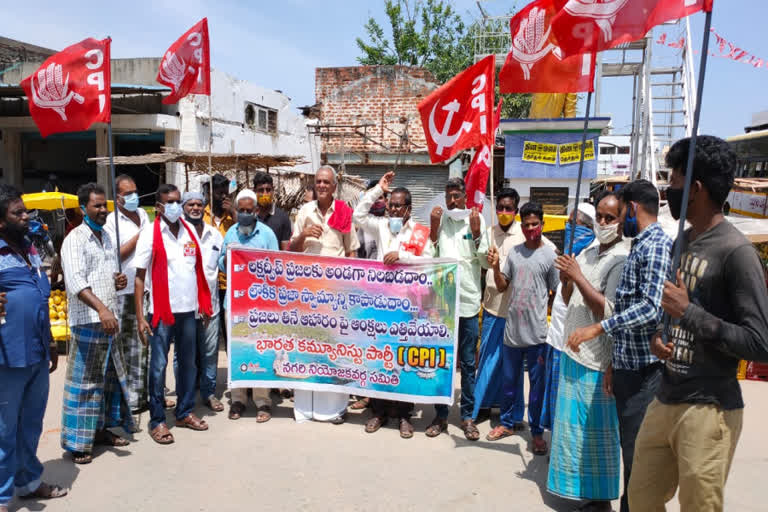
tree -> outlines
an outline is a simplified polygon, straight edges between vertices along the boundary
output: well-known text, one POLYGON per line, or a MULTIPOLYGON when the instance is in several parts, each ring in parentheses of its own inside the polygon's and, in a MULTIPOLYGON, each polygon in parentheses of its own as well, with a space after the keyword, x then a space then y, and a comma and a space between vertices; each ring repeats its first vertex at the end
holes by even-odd
MULTIPOLYGON (((445 82, 472 64, 475 51, 475 42, 482 36, 484 43, 490 42, 492 47, 499 47, 494 52, 505 53, 509 47, 509 37, 500 36, 508 29, 502 20, 476 20, 467 26, 455 10, 450 0, 385 0, 385 12, 388 19, 390 37, 377 19, 371 17, 364 26, 367 41, 356 37, 356 43, 362 54, 357 60, 361 65, 400 65, 424 67, 431 72, 440 84, 445 82)), ((496 95, 504 98, 502 117, 526 117, 530 106, 530 94, 500 95, 496 86, 496 95)))

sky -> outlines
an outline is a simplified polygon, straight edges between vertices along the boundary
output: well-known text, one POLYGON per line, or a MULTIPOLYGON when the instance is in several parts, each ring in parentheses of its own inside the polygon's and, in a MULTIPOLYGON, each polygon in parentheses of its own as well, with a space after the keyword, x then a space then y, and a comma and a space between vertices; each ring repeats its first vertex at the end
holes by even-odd
MULTIPOLYGON (((314 70, 318 67, 354 66, 359 53, 354 38, 364 35, 363 26, 370 15, 384 23, 383 0, 282 0, 278 1, 133 0, 129 2, 39 1, 33 2, 15 2, 12 9, 0 9, 0 35, 45 47, 59 49, 88 37, 112 36, 112 58, 161 56, 171 43, 202 17, 208 16, 213 67, 262 86, 283 91, 297 107, 314 103, 314 70)), ((768 68, 756 69, 748 65, 720 58, 709 58, 699 131, 724 137, 742 133, 754 112, 768 110, 768 68)), ((768 17, 768 0, 715 0, 713 25, 724 38, 768 62, 768 40, 765 36, 765 21, 768 17)), ((602 115, 612 115, 615 133, 628 133, 631 120, 632 88, 631 79, 604 79, 600 107, 602 115)), ((480 3, 490 14, 503 14, 525 0, 485 0, 480 3)), ((453 0, 456 10, 469 21, 480 16, 476 1, 453 0)), ((691 18, 695 49, 700 47, 705 15, 699 14, 691 18)))

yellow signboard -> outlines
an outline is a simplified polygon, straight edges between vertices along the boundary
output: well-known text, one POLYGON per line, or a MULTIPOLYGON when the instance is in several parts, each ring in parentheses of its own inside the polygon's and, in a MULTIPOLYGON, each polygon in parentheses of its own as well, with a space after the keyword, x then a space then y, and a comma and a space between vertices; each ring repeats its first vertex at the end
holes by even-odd
POLYGON ((524 144, 522 159, 523 161, 540 163, 553 165, 557 165, 557 160, 558 148, 557 144, 542 143, 529 141, 525 141, 524 144))
MULTIPOLYGON (((559 146, 559 161, 560 165, 566 165, 579 162, 581 154, 581 142, 576 143, 560 144, 559 146)), ((584 158, 585 161, 595 159, 594 140, 588 140, 586 146, 584 158)))

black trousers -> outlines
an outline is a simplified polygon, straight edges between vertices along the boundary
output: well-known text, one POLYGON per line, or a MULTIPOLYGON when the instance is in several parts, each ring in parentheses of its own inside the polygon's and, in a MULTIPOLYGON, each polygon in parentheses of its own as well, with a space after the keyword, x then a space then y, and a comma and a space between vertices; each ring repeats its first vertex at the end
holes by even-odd
POLYGON ((410 419, 415 404, 412 403, 397 401, 371 398, 370 403, 373 416, 389 416, 410 419))
POLYGON ((638 370, 613 370, 613 392, 615 397, 620 431, 620 439, 624 469, 624 489, 621 499, 620 512, 629 512, 627 492, 632 467, 636 438, 645 415, 646 409, 655 396, 661 382, 662 368, 662 363, 657 362, 638 370))

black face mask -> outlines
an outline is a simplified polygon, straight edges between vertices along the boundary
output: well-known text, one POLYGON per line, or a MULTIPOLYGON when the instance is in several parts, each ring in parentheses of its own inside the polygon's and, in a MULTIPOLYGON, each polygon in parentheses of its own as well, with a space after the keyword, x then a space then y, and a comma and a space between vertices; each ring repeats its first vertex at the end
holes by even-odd
POLYGON ((680 220, 682 206, 683 194, 684 188, 677 189, 667 188, 666 195, 671 215, 676 220, 680 220))
POLYGON ((242 226, 246 227, 250 227, 256 225, 256 216, 250 213, 238 213, 237 218, 238 223, 242 226))

